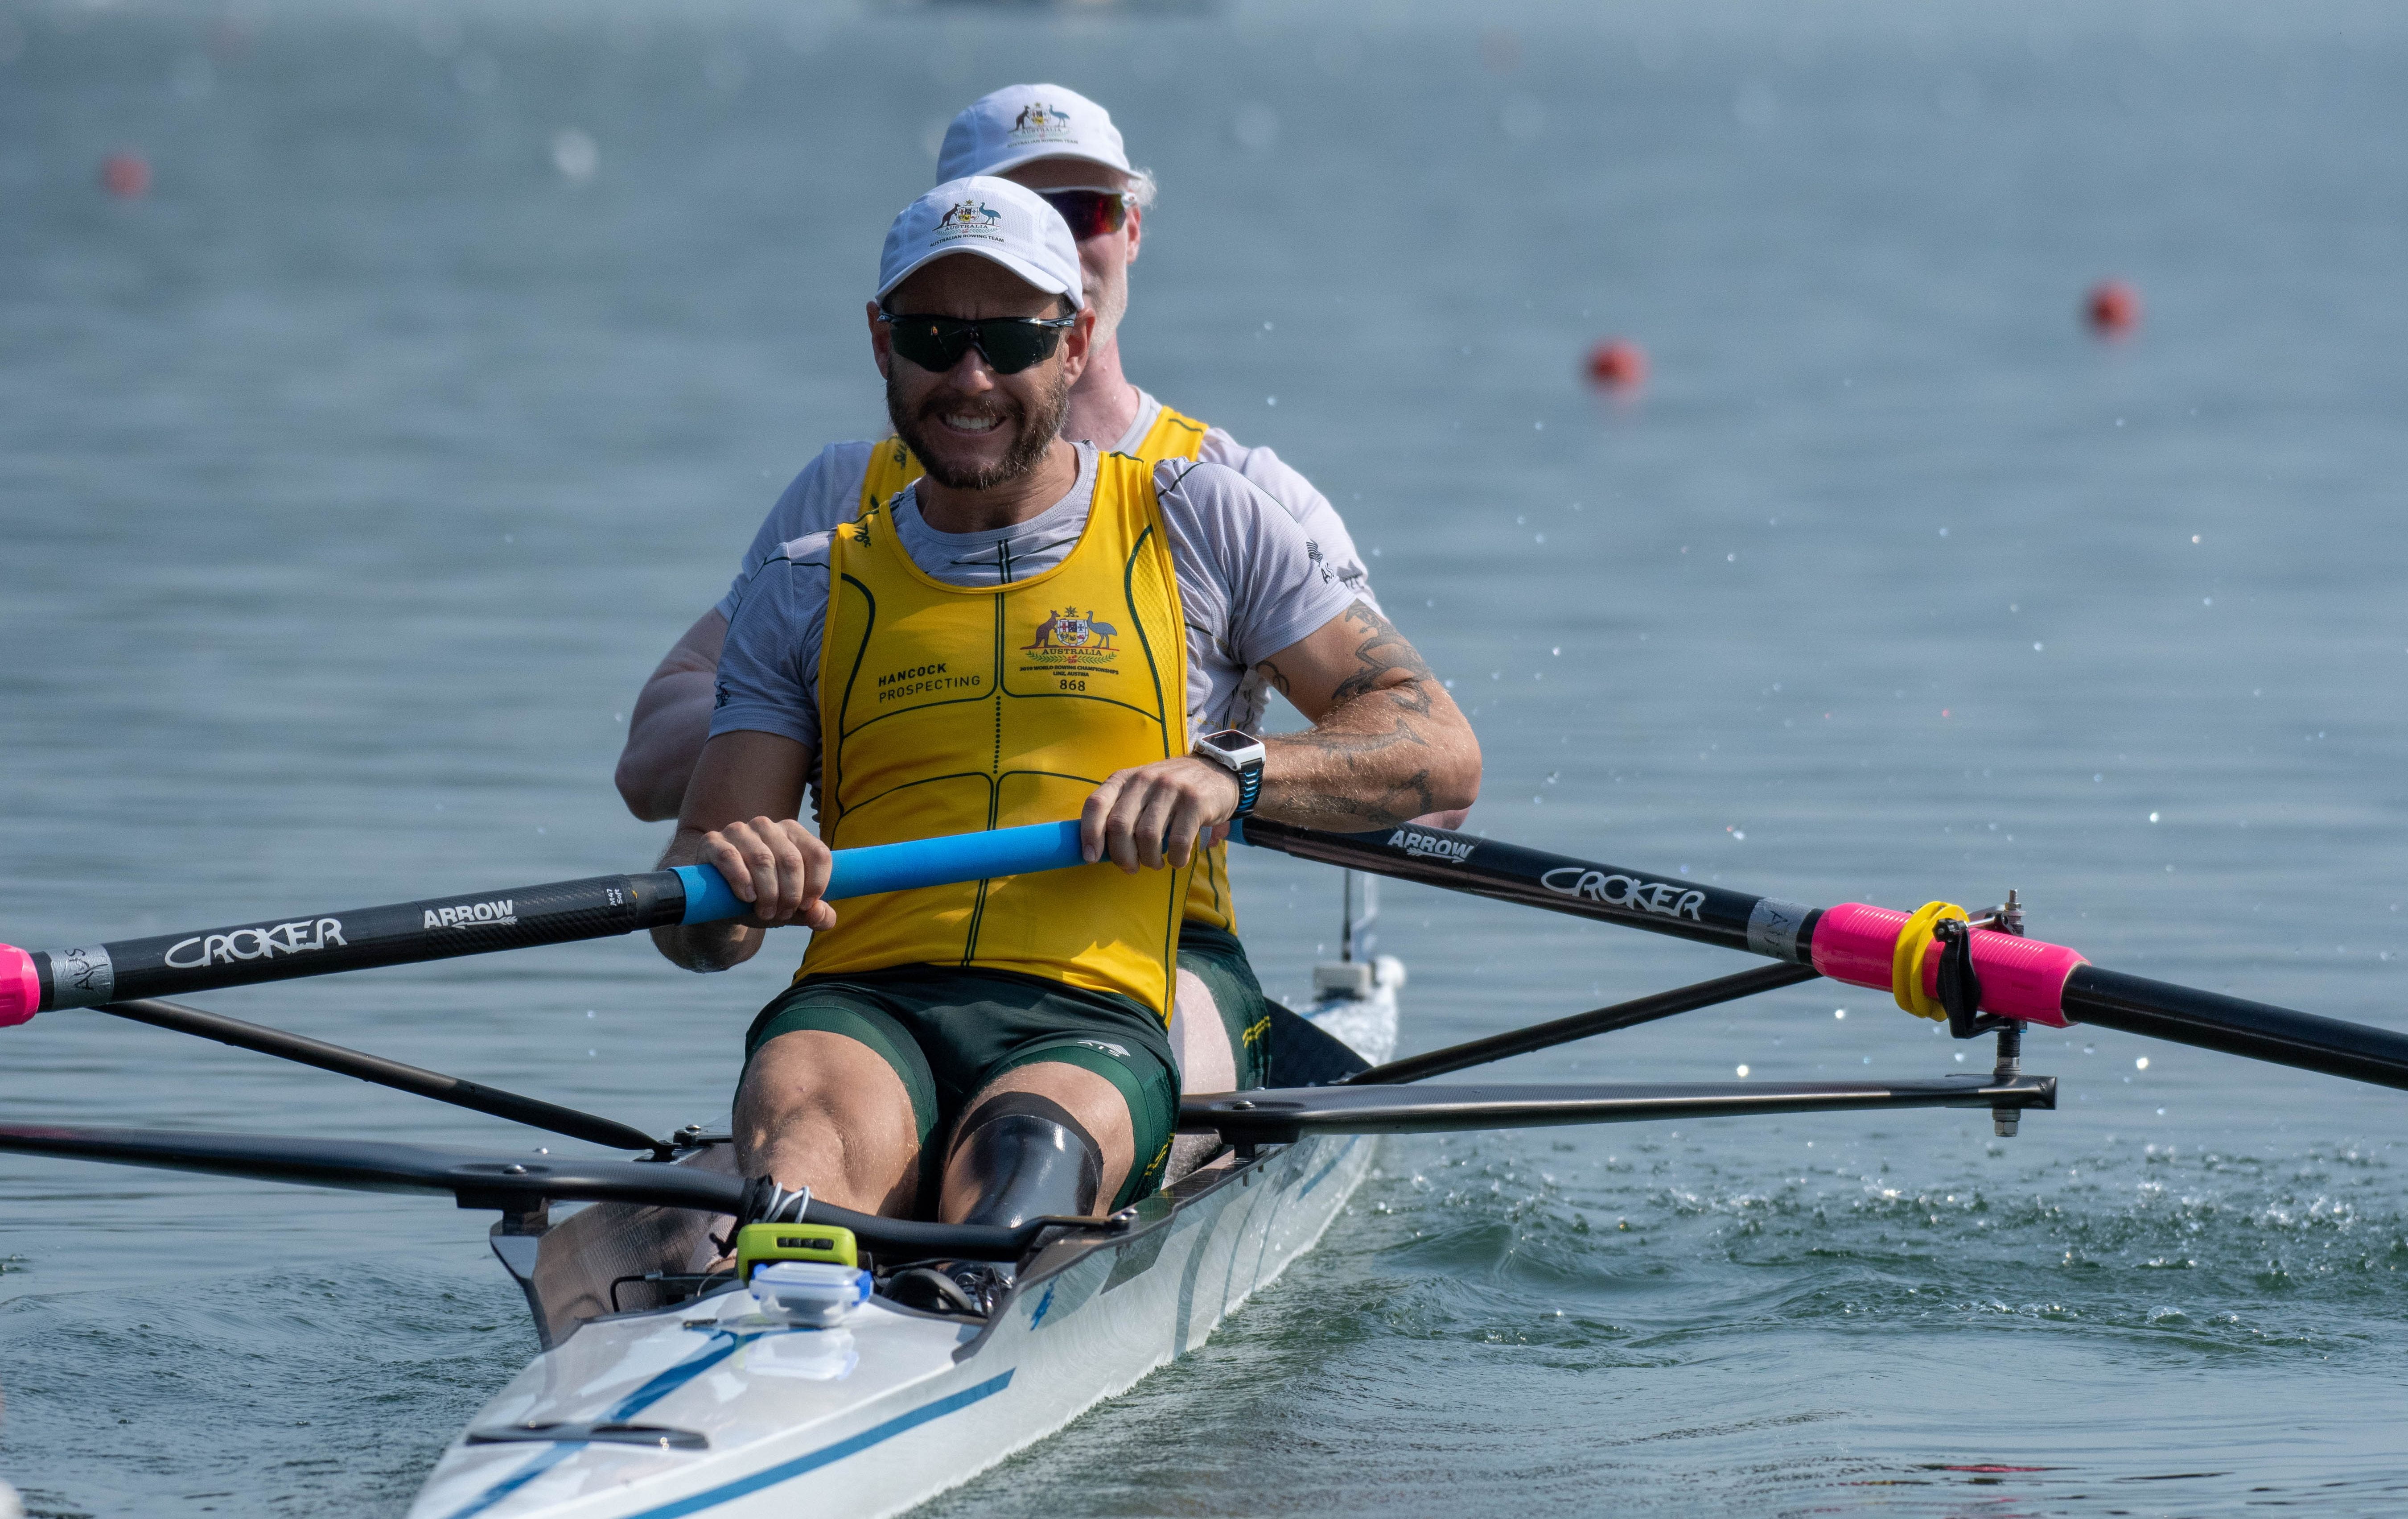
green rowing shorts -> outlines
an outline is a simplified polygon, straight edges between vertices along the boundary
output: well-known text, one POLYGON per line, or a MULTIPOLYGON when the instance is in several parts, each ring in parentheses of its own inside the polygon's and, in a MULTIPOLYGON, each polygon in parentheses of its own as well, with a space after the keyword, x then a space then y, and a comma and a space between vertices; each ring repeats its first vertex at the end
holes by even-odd
POLYGON ((1179 970, 1197 976, 1211 995, 1227 1033, 1235 1060, 1237 1090, 1250 1090, 1264 1085, 1269 1068, 1269 1005, 1240 940, 1226 931, 1192 922, 1182 925, 1178 962, 1179 970))
POLYGON ((1111 1206, 1116 1208, 1157 1190, 1178 1117, 1179 1081, 1166 1030, 1158 1018, 1131 1000, 1020 974, 921 965, 808 978, 788 988, 760 1012, 746 1037, 746 1063, 771 1038, 808 1029, 836 1034, 868 1046, 895 1070, 909 1093, 923 1150, 940 1128, 949 1132, 973 1097, 1002 1074, 1042 1061, 1070 1063, 1101 1075, 1120 1092, 1132 1118, 1137 1163, 1111 1206))

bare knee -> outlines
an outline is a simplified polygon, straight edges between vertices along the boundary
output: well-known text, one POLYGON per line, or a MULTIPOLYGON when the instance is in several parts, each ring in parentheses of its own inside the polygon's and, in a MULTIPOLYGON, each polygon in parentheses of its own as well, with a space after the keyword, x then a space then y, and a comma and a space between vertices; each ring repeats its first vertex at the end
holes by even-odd
POLYGON ((760 1048, 747 1067, 734 1105, 734 1129, 739 1165, 746 1175, 767 1175, 788 1188, 805 1187, 837 1206, 889 1214, 908 1212, 916 1194, 920 1144, 910 1095, 901 1078, 880 1054, 854 1039, 818 1030, 797 1030, 778 1035, 760 1048))

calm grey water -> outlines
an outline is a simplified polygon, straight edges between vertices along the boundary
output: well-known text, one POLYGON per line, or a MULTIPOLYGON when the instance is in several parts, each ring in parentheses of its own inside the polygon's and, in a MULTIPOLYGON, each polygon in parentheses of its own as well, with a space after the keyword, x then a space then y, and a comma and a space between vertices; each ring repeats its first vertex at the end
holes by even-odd
MULTIPOLYGON (((1486 8, 1480 19, 1367 5, 1107 11, 519 5, 468 9, 0 4, 0 937, 37 946, 643 866, 662 842, 609 788, 625 709, 654 657, 717 592, 774 491, 821 445, 880 424, 858 315, 885 218, 928 180, 940 123, 996 83, 1048 77, 1105 98, 1166 189, 1138 273, 1130 368, 1155 391, 1297 461, 1345 508, 1392 610, 1464 698, 1487 746, 1481 829, 1541 846, 1818 902, 2028 899, 2035 930, 2116 967, 2406 1027, 2408 433, 2408 20, 2380 5, 1486 8), (2074 321, 2082 290, 2109 274, 2137 282, 2148 315, 2132 341, 2100 345, 2074 321), (1645 343, 1656 378, 1626 403, 1584 389, 1581 354, 1609 333, 1645 343), (118 148, 148 157, 150 195, 110 199, 97 166, 118 148)), ((1400 1140, 1324 1246, 1202 1351, 939 1506, 944 1513, 2210 1513, 2276 1503, 2369 1513, 2408 1503, 2404 1108, 2399 1095, 2104 1033, 2033 1039, 2066 1104, 2003 1143, 1967 1113, 1400 1140)), ((43 1514, 396 1514, 438 1447, 536 1348, 474 1215, 434 1204, 14 1160, 0 1165, 0 1468, 43 1514)), ((743 1028, 787 958, 706 980, 619 941, 218 995, 209 1005, 664 1128, 723 1114, 743 1028)), ((5 1116, 537 1145, 495 1121, 85 1013, 0 1033, 5 1116)), ((1382 945, 1409 960, 1408 1047, 1426 1047, 1734 967, 1710 951, 1394 887, 1382 945)), ((1519 1063, 1526 1077, 1928 1076, 1956 1069, 1950 1043, 1871 995, 1823 984, 1519 1063)), ((1247 937, 1272 989, 1296 993, 1338 919, 1326 872, 1242 858, 1247 937)))

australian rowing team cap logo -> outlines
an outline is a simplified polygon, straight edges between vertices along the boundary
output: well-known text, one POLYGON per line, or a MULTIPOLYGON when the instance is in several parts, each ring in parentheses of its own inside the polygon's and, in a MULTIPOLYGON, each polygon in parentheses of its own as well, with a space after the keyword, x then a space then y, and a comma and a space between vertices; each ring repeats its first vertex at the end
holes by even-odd
POLYGON ((981 201, 966 199, 953 204, 939 217, 933 236, 939 240, 965 236, 990 235, 1002 220, 1001 213, 981 201))
POLYGON ((1070 141, 1074 136, 1069 115, 1048 103, 1038 101, 1023 107, 1016 116, 1010 133, 1010 139, 1014 146, 1036 142, 1070 141))

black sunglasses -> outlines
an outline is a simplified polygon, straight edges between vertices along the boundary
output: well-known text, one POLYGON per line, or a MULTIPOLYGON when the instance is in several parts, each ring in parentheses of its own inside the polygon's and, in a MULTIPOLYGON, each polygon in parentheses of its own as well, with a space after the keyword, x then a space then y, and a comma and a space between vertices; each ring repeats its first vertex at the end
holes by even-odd
POLYGON ((1057 347, 1062 330, 1075 325, 1076 315, 1058 318, 996 318, 970 320, 940 315, 908 315, 881 311, 879 319, 889 326, 893 351, 920 368, 938 373, 949 372, 970 348, 977 347, 994 372, 1012 375, 1050 357, 1057 347))
POLYGON ((1068 226, 1075 240, 1082 240, 1120 231, 1126 222, 1127 201, 1122 193, 1082 189, 1039 192, 1041 197, 1060 214, 1068 226))

